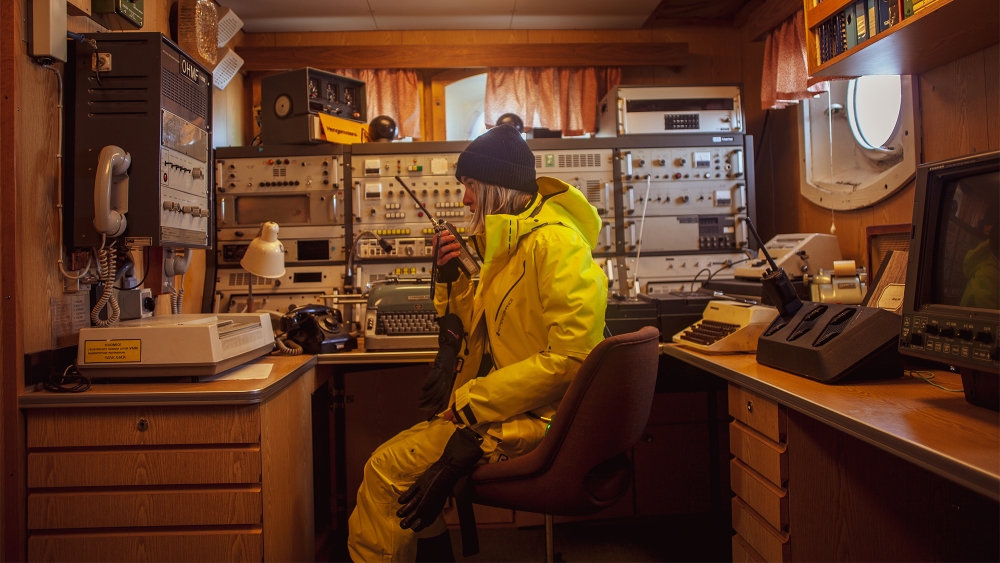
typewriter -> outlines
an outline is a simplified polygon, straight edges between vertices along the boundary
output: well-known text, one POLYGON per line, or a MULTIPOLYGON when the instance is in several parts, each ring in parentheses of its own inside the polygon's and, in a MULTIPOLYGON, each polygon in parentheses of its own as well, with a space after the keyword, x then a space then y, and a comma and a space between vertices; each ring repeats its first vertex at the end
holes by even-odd
POLYGON ((432 350, 438 348, 438 333, 437 316, 430 295, 430 284, 415 284, 395 282, 391 282, 372 286, 369 294, 364 324, 364 350, 432 350))
POLYGON ((706 307, 701 320, 674 335, 672 342, 709 353, 753 352, 757 350, 757 341, 760 335, 777 315, 777 308, 729 301, 711 301, 706 307))

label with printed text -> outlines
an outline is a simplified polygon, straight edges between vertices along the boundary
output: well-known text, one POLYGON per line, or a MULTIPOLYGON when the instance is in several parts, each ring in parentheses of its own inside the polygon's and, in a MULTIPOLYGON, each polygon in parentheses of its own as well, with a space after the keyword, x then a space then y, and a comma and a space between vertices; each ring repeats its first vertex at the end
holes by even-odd
POLYGON ((84 363, 138 363, 141 359, 141 339, 123 339, 121 340, 99 340, 95 341, 89 340, 84 343, 85 348, 84 363))

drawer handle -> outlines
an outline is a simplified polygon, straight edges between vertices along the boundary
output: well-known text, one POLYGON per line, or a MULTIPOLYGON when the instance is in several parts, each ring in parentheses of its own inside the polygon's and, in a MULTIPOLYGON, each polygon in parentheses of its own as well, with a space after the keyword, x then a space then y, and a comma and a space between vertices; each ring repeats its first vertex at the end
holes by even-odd
POLYGON ((751 400, 748 400, 747 403, 747 411, 750 413, 754 412, 753 411, 753 404, 751 400))
POLYGON ((140 418, 138 421, 136 426, 139 431, 142 432, 146 431, 149 427, 149 422, 144 418, 140 418))

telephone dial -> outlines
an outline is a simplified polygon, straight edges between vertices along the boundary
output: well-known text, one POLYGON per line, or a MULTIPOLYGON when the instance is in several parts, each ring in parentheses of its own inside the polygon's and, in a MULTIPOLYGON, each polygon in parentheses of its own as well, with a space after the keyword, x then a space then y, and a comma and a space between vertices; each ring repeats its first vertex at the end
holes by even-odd
POLYGON ((310 354, 324 354, 357 349, 358 345, 357 338, 350 335, 349 325, 343 321, 342 315, 339 310, 319 305, 307 305, 293 310, 283 316, 280 321, 280 330, 285 334, 284 338, 297 344, 301 347, 303 352, 310 354))

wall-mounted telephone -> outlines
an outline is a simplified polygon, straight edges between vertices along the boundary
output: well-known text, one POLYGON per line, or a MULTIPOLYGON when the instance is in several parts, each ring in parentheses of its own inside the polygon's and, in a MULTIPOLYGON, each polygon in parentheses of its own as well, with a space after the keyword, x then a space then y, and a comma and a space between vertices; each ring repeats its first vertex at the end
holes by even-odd
POLYGON ((128 170, 131 164, 131 155, 118 146, 107 145, 100 152, 95 180, 94 193, 94 225, 97 231, 111 237, 116 237, 123 234, 128 224, 124 214, 128 211, 128 170))
POLYGON ((293 310, 282 317, 280 321, 280 330, 285 333, 284 339, 296 343, 305 353, 314 354, 323 354, 356 349, 358 345, 357 338, 350 335, 349 326, 345 323, 339 310, 319 305, 308 305, 293 310))

